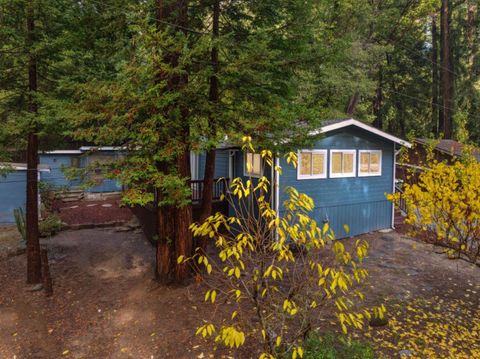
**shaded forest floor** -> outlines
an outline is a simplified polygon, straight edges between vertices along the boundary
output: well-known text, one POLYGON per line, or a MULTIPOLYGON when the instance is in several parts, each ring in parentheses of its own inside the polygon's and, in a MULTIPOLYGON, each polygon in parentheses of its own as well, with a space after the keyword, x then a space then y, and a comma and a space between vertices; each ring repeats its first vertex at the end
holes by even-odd
MULTIPOLYGON (((193 283, 184 287, 161 287, 153 279, 154 249, 140 232, 117 232, 113 229, 86 229, 63 232, 49 240, 51 268, 55 292, 53 298, 45 298, 43 292, 27 292, 25 284, 25 255, 6 257, 0 253, 0 358, 120 358, 219 358, 223 357, 248 358, 250 354, 235 352, 231 353, 216 351, 194 335, 197 327, 202 324, 202 319, 211 320, 212 307, 204 304, 202 284, 193 283)), ((480 352, 480 269, 464 262, 447 260, 443 255, 434 253, 429 245, 402 238, 398 233, 363 235, 370 242, 371 250, 366 265, 370 273, 370 282, 365 288, 368 304, 386 303, 390 321, 389 326, 350 333, 354 337, 371 342, 380 357, 398 358, 402 349, 416 358, 472 358, 480 352)), ((339 330, 327 323, 319 330, 339 330)), ((347 246, 354 241, 346 240, 347 246)))

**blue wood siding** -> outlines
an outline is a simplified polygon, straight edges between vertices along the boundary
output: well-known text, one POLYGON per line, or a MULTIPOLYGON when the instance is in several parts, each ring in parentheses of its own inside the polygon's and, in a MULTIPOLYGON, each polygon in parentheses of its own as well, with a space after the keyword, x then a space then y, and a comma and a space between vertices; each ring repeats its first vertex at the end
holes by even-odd
POLYGON ((357 150, 356 159, 357 163, 356 168, 357 176, 348 178, 329 178, 330 154, 328 152, 327 173, 327 179, 307 179, 297 180, 297 169, 290 165, 283 158, 279 161, 283 169, 283 173, 280 177, 280 212, 282 213, 282 203, 286 199, 285 188, 291 186, 313 198, 315 205, 313 216, 319 224, 328 220, 337 237, 341 238, 360 234, 381 229, 390 228, 392 224, 392 205, 385 197, 385 193, 392 193, 393 182, 394 144, 380 137, 358 128, 348 128, 329 133, 315 143, 314 149, 340 149, 357 150), (358 150, 382 150, 382 176, 358 177, 358 165, 359 155, 358 150), (348 225, 350 230, 348 236, 343 229, 344 223, 348 225))
POLYGON ((15 223, 14 219, 13 210, 16 208, 21 207, 25 208, 26 198, 26 171, 17 171, 9 173, 5 176, 0 175, 0 224, 11 223, 15 223))
POLYGON ((39 154, 39 160, 40 164, 49 166, 50 172, 42 174, 42 180, 54 186, 59 188, 64 187, 68 188, 73 187, 80 185, 80 180, 68 180, 65 176, 62 170, 62 167, 71 167, 71 162, 73 157, 78 157, 81 155, 69 154, 39 154))
MULTIPOLYGON (((62 167, 71 167, 71 162, 73 157, 80 157, 80 167, 83 168, 87 166, 89 162, 89 156, 80 154, 39 154, 40 164, 44 164, 50 167, 51 172, 42 175, 42 180, 60 188, 64 187, 68 188, 80 186, 82 182, 79 180, 68 180, 62 170, 62 167)), ((86 189, 87 192, 92 192, 96 193, 105 192, 115 192, 123 190, 121 184, 117 181, 109 179, 105 179, 102 183, 96 186, 86 189)), ((97 153, 103 156, 111 156, 113 161, 117 158, 118 154, 117 151, 100 151, 95 153, 97 153)))
MULTIPOLYGON (((120 182, 112 179, 104 179, 99 185, 92 187, 86 189, 86 192, 95 193, 115 192, 119 192, 122 190, 122 186, 120 182)), ((87 166, 91 164, 95 163, 94 155, 99 155, 103 157, 110 157, 113 163, 121 154, 117 151, 96 151, 92 156, 86 155, 82 156, 83 161, 81 162, 81 166, 87 166)))
MULTIPOLYGON (((217 178, 222 178, 220 177, 228 178, 229 174, 229 150, 217 150, 216 153, 215 169, 215 173, 214 177, 217 178)), ((201 152, 198 157, 198 179, 200 180, 204 178, 205 166, 206 156, 205 152, 201 152)))

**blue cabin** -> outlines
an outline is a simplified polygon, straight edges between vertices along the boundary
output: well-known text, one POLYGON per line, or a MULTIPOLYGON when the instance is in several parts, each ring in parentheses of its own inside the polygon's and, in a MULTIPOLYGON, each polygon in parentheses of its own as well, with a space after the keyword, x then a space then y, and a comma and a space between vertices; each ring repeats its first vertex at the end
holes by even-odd
MULTIPOLYGON (((97 163, 111 163, 122 157, 122 148, 118 147, 99 147, 83 146, 76 150, 60 150, 48 151, 39 153, 39 163, 50 167, 50 172, 43 177, 42 181, 46 182, 59 189, 70 189, 78 187, 82 184, 80 179, 71 180, 66 177, 63 171, 64 168, 85 168, 97 163)), ((111 192, 118 192, 122 190, 121 184, 117 181, 104 178, 101 170, 89 175, 89 180, 93 180, 97 185, 86 189, 86 192, 96 193, 111 192)))
POLYGON ((394 227, 394 206, 386 198, 385 194, 395 192, 395 170, 396 156, 401 146, 411 147, 410 143, 364 123, 354 119, 341 119, 343 120, 325 121, 323 127, 311 134, 318 137, 312 148, 303 148, 297 150, 298 162, 297 168, 287 164, 286 159, 280 156, 275 157, 275 165, 282 166, 282 175, 275 175, 271 168, 263 162, 260 154, 244 153, 238 149, 219 149, 218 151, 226 154, 219 157, 221 172, 229 178, 241 177, 245 179, 266 176, 273 186, 271 201, 273 207, 282 215, 282 204, 286 197, 285 188, 292 187, 314 199, 315 206, 313 217, 319 224, 329 223, 337 238, 342 238, 394 227), (350 229, 347 234, 344 224, 350 229), (229 168, 223 169, 226 162, 229 168), (252 169, 247 174, 247 168, 252 169))
MULTIPOLYGON (((6 224, 15 223, 14 215, 13 213, 14 209, 21 207, 25 210, 26 198, 26 185, 27 177, 26 179, 27 168, 26 164, 20 163, 0 163, 0 169, 5 169, 6 173, 0 175, 0 224, 6 224)), ((40 165, 39 168, 39 180, 42 180, 44 176, 49 175, 49 170, 48 166, 40 165)))

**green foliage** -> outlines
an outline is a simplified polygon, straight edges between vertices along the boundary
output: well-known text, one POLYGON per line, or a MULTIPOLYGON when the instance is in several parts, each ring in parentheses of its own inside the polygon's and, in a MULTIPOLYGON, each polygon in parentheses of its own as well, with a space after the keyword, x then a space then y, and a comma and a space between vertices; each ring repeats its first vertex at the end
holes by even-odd
POLYGON ((65 225, 62 221, 57 215, 53 214, 49 214, 48 216, 40 221, 39 222, 39 233, 41 237, 49 237, 57 233, 63 229, 65 225))
POLYGON ((357 340, 353 340, 347 336, 331 333, 322 334, 312 333, 305 342, 305 359, 375 359, 373 348, 368 344, 357 340))

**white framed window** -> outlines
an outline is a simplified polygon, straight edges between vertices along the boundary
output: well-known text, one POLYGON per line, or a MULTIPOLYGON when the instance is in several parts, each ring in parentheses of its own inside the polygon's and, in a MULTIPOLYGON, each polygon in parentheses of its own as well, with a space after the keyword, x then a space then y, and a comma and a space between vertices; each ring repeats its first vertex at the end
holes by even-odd
POLYGON ((260 154, 256 153, 255 153, 248 152, 244 153, 244 176, 251 177, 262 177, 263 173, 263 169, 262 158, 260 154))
POLYGON ((355 177, 356 175, 356 150, 330 150, 330 178, 355 177))
POLYGON ((380 176, 382 172, 382 150, 359 150, 359 171, 358 176, 380 176))
POLYGON ((298 152, 297 179, 310 179, 327 178, 327 150, 302 150, 298 152))

